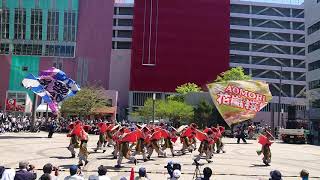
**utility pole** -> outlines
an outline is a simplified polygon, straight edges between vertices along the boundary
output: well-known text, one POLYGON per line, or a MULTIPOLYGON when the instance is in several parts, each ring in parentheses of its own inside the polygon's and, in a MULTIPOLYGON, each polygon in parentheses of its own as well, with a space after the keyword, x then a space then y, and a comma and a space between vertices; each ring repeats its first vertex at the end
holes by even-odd
POLYGON ((279 128, 281 126, 280 121, 281 123, 280 118, 280 113, 282 112, 280 112, 282 108, 281 109, 281 105, 282 89, 282 76, 283 68, 281 63, 280 71, 280 75, 279 80, 280 80, 279 85, 279 92, 278 107, 278 117, 277 121, 278 119, 278 124, 277 124, 279 128))

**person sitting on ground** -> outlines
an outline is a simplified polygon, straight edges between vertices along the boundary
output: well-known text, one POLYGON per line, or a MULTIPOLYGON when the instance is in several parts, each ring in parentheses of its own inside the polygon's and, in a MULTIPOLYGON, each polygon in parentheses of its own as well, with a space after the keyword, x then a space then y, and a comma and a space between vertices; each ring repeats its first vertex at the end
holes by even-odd
POLYGON ((148 176, 147 178, 146 168, 142 167, 140 167, 139 170, 138 174, 140 174, 134 179, 137 180, 149 180, 148 176))
POLYGON ((79 168, 77 167, 79 166, 73 165, 72 165, 69 170, 70 170, 70 176, 65 177, 65 179, 63 180, 84 180, 84 178, 78 174, 81 174, 81 172, 79 168))
POLYGON ((282 180, 282 175, 280 171, 276 170, 270 172, 270 176, 269 180, 282 180))
POLYGON ((88 180, 111 180, 111 179, 107 174, 106 176, 107 172, 107 167, 106 167, 102 165, 98 167, 98 175, 99 176, 91 175, 88 180))
POLYGON ((52 178, 50 174, 46 173, 42 175, 39 179, 40 180, 52 180, 52 178))
POLYGON ((5 169, 1 175, 0 174, 1 180, 14 180, 15 174, 15 170, 11 168, 12 169, 5 169))
POLYGON ((14 179, 15 180, 35 180, 37 177, 36 173, 34 171, 35 167, 33 165, 29 165, 29 163, 24 161, 20 162, 19 163, 19 169, 16 173, 14 179))
POLYGON ((302 180, 308 180, 309 178, 309 172, 307 170, 303 169, 300 173, 300 178, 301 176, 302 180))
POLYGON ((58 168, 53 166, 51 163, 48 163, 43 166, 43 170, 44 174, 48 174, 50 175, 52 180, 58 180, 59 178, 58 179, 59 174, 59 170, 58 168), (50 174, 52 173, 53 170, 55 173, 54 175, 50 174))

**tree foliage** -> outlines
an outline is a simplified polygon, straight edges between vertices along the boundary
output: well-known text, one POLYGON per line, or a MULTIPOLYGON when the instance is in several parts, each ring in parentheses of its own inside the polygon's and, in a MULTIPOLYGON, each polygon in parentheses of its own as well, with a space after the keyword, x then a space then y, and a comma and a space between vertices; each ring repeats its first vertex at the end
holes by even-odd
POLYGON ((103 107, 108 105, 107 103, 108 97, 104 94, 105 89, 101 87, 89 86, 90 87, 85 87, 80 90, 76 95, 64 101, 61 107, 61 112, 67 114, 72 114, 80 116, 83 116, 90 115, 95 108, 98 108, 103 107))
POLYGON ((202 99, 195 109, 195 116, 194 121, 200 128, 204 128, 204 127, 212 125, 210 123, 213 119, 214 106, 207 102, 208 101, 203 100, 202 99))
POLYGON ((231 68, 231 69, 224 72, 219 75, 214 82, 222 82, 234 80, 250 80, 253 78, 250 76, 245 74, 244 69, 241 67, 234 67, 236 68, 231 68))
MULTIPOLYGON (((155 118, 158 119, 168 119, 172 121, 179 121, 183 120, 188 121, 192 119, 194 115, 193 107, 183 102, 171 100, 156 100, 155 103, 155 118)), ((143 119, 151 121, 152 120, 153 112, 153 101, 152 99, 148 99, 147 101, 146 99, 144 106, 140 108, 136 111, 130 114, 136 117, 142 117, 143 119)))
POLYGON ((184 99, 185 95, 191 92, 201 92, 201 88, 196 84, 194 83, 190 83, 190 82, 179 86, 174 90, 176 90, 176 94, 169 96, 168 99, 171 100, 177 101, 184 102, 184 99))

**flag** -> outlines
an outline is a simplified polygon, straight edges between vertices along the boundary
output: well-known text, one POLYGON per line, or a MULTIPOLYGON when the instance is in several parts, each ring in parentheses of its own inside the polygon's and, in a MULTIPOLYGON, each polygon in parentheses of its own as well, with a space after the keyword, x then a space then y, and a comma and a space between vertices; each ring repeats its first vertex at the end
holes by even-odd
POLYGON ((265 107, 272 98, 271 92, 270 92, 268 84, 262 81, 250 80, 245 81, 233 81, 221 82, 209 84, 207 86, 212 99, 216 107, 223 118, 229 126, 236 123, 242 122, 246 120, 254 118, 257 112, 258 112, 264 107, 265 107))
POLYGON ((22 83, 24 87, 32 91, 43 99, 45 103, 47 103, 52 112, 56 114, 58 111, 58 103, 61 102, 67 98, 74 96, 80 89, 79 85, 74 81, 67 76, 64 72, 56 68, 53 67, 49 69, 40 72, 40 76, 36 77, 32 74, 27 75, 23 80, 22 83))

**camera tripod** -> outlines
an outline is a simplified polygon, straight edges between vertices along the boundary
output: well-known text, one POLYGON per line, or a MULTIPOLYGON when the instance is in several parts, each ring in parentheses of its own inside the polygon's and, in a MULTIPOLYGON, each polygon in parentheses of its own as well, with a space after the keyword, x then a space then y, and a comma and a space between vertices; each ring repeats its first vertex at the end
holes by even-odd
POLYGON ((193 174, 193 176, 192 180, 197 180, 195 179, 201 178, 201 173, 199 168, 199 164, 196 164, 196 168, 193 174))

